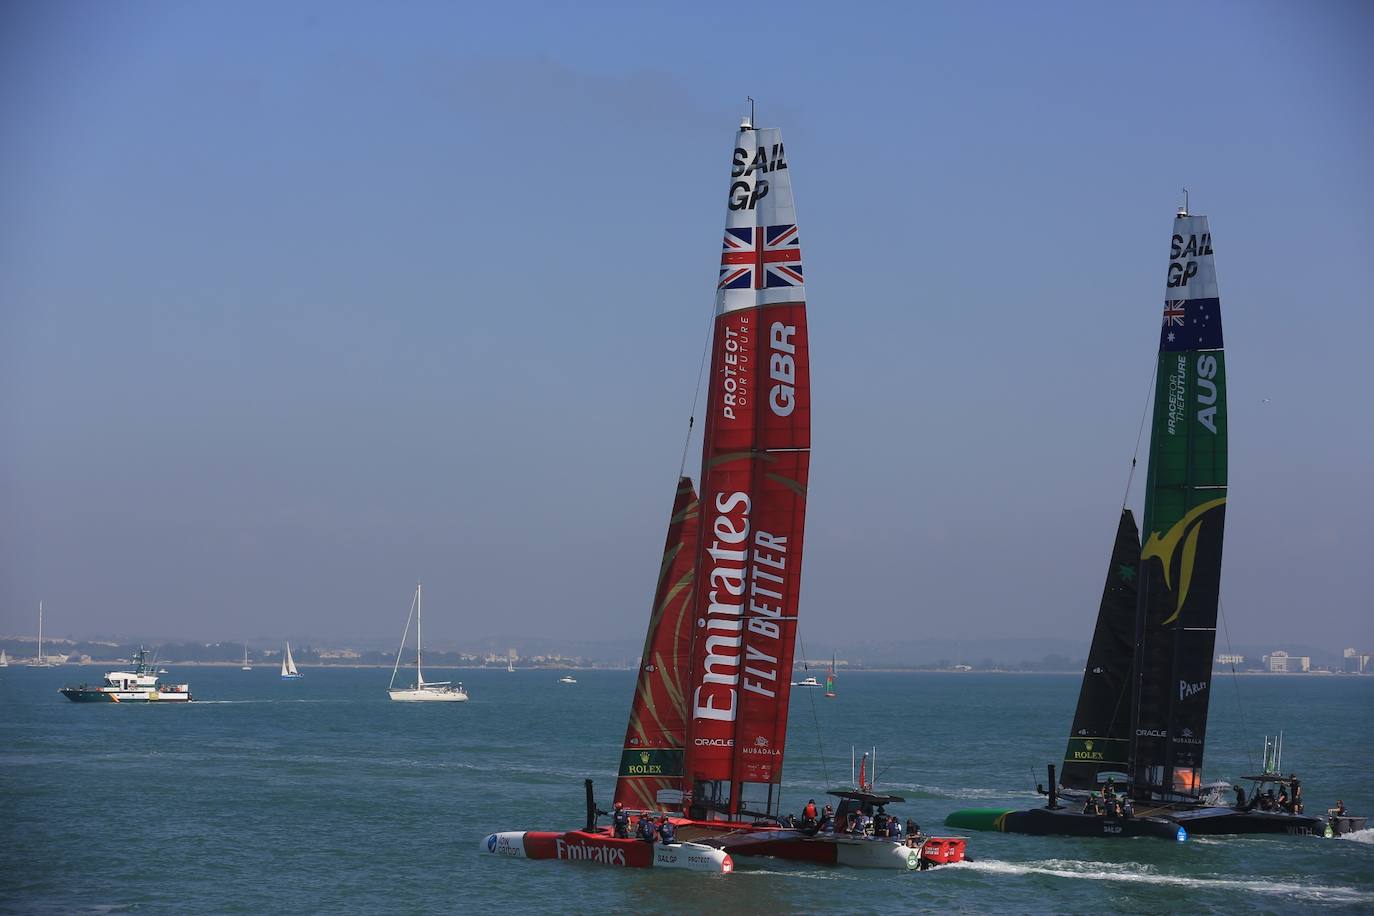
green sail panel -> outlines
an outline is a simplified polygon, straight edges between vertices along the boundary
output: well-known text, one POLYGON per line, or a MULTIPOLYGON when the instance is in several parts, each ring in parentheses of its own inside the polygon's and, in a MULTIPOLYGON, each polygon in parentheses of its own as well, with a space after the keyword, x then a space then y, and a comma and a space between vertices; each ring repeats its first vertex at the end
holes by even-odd
POLYGON ((1137 796, 1197 796, 1200 787, 1218 606, 1227 487, 1227 416, 1224 349, 1212 238, 1206 217, 1181 214, 1174 221, 1161 330, 1144 508, 1139 593, 1137 602, 1130 773, 1137 796))

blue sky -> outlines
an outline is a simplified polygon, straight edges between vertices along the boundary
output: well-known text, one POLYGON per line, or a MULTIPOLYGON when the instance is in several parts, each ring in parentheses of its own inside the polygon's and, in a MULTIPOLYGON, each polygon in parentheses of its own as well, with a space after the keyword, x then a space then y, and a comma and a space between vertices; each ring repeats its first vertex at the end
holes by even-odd
POLYGON ((0 200, 0 432, 0 631, 28 633, 40 597, 54 631, 237 639, 305 634, 393 639, 417 577, 426 583, 427 633, 460 640, 524 632, 594 639, 638 639, 649 602, 711 304, 729 153, 746 94, 786 137, 807 261, 815 433, 802 613, 809 646, 875 633, 963 638, 1057 634, 1086 647, 1153 363, 1170 221, 1183 185, 1215 233, 1231 392, 1231 482, 1222 601, 1233 640, 1374 646, 1367 584, 1374 443, 1367 353, 1374 272, 1373 7, 1360 3, 1037 4, 676 6, 27 2, 0 9, 0 200))

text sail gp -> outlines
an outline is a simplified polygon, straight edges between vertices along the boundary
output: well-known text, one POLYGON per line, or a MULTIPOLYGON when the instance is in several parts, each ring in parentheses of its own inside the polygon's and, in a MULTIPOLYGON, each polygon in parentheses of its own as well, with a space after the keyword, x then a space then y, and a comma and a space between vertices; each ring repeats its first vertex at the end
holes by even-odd
POLYGON ((809 366, 801 247, 784 145, 778 129, 754 129, 748 121, 740 128, 730 159, 702 463, 700 532, 696 555, 686 743, 682 786, 689 816, 700 820, 737 820, 745 816, 777 816, 798 605, 810 446, 809 366))

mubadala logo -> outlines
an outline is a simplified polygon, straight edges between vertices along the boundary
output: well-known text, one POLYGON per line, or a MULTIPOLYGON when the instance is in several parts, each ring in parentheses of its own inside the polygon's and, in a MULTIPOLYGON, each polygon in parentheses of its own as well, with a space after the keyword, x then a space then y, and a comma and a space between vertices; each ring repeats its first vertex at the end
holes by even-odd
POLYGON ((1202 682, 1190 683, 1184 680, 1179 680, 1179 699, 1182 700, 1197 694, 1207 689, 1208 682, 1202 682))
POLYGON ((754 755, 771 755, 776 753, 771 747, 770 740, 765 736, 761 735, 757 735, 754 740, 754 746, 742 748, 743 753, 754 755))
POLYGON ((1175 743, 1181 743, 1195 745, 1200 745, 1204 743, 1201 739, 1196 737, 1194 733, 1191 729, 1185 728, 1182 731, 1180 736, 1174 738, 1175 743))

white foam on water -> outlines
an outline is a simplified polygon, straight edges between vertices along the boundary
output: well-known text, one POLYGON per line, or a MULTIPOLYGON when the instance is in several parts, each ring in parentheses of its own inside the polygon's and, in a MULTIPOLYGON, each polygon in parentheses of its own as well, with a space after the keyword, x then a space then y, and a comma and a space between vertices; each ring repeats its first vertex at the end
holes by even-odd
POLYGON ((1006 875, 1044 875, 1067 879, 1109 881, 1171 886, 1220 891, 1240 891, 1269 896, 1282 896, 1305 900, 1345 903, 1374 903, 1374 893, 1347 886, 1307 885, 1282 880, 1252 879, 1247 880, 1209 876, 1187 877, 1169 874, 1147 865, 1049 859, 1044 861, 1019 863, 980 859, 947 865, 943 868, 966 869, 1006 875))
POLYGON ((1341 835, 1336 839, 1368 844, 1374 844, 1374 828, 1367 828, 1350 833, 1341 835))

